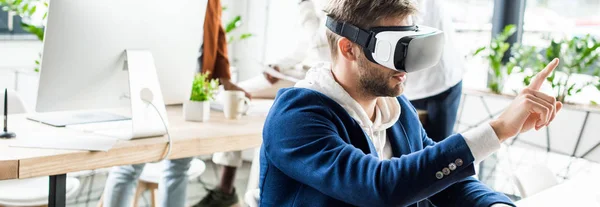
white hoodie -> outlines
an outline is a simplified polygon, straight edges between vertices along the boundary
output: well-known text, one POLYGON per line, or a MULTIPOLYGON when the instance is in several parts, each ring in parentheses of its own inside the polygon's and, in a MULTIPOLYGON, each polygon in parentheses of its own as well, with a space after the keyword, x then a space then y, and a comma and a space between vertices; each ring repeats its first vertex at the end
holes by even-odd
POLYGON ((397 122, 401 113, 401 109, 397 98, 393 97, 377 97, 375 121, 371 121, 369 117, 359 103, 354 100, 334 78, 329 63, 319 63, 307 72, 305 79, 298 82, 294 87, 311 89, 322 93, 335 101, 339 104, 354 118, 371 140, 376 150, 380 160, 389 159, 392 157, 392 151, 385 131, 397 122))
MULTIPOLYGON (((307 72, 305 79, 298 82, 294 87, 311 89, 322 93, 335 101, 340 105, 357 121, 364 131, 369 137, 375 147, 380 160, 390 159, 392 156, 392 151, 386 134, 386 130, 398 121, 401 112, 401 108, 396 97, 381 97, 377 98, 375 122, 372 122, 363 109, 344 89, 334 78, 331 69, 331 63, 319 63, 307 72)), ((474 158, 474 163, 478 163, 495 152, 500 148, 500 142, 492 127, 488 124, 483 124, 467 132, 463 133, 463 137, 474 158)))

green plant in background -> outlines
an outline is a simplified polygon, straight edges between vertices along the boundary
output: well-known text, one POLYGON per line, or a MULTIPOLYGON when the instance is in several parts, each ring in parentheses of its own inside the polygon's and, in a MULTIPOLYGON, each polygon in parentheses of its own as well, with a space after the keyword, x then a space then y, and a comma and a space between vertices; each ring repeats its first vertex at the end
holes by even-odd
MULTIPOLYGON (((12 12, 17 15, 21 17, 26 19, 30 19, 38 10, 38 6, 40 2, 42 2, 46 12, 42 15, 42 20, 46 20, 47 14, 48 2, 43 0, 0 0, 0 7, 2 7, 2 10, 12 12)), ((41 41, 43 41, 44 35, 44 27, 26 23, 21 21, 21 27, 26 31, 34 35, 41 41)), ((36 66, 34 69, 37 72, 39 72, 41 56, 41 52, 38 58, 35 62, 36 66)))
POLYGON ((491 71, 490 72, 490 78, 488 81, 488 88, 493 92, 498 94, 502 92, 504 85, 505 80, 509 75, 513 73, 513 70, 516 65, 512 65, 509 69, 502 61, 506 52, 510 48, 510 44, 505 41, 517 31, 515 25, 507 25, 504 29, 502 33, 493 38, 489 45, 477 49, 473 55, 474 56, 481 54, 488 60, 491 71))
MULTIPOLYGON (((40 2, 40 0, 0 0, 0 5, 4 11, 8 11, 13 12, 17 15, 23 18, 29 18, 35 14, 38 9, 38 5, 40 2)), ((42 42, 44 35, 44 29, 42 26, 38 26, 22 22, 21 23, 21 27, 26 31, 35 35, 42 42)), ((43 5, 47 8, 49 3, 43 1, 43 5)), ((42 18, 44 19, 48 16, 46 12, 42 18)))
MULTIPOLYGON (((226 34, 227 34, 230 35, 228 40, 228 44, 231 44, 236 41, 239 41, 247 39, 253 36, 253 34, 249 33, 243 33, 237 36, 235 36, 231 35, 230 34, 241 26, 243 22, 242 19, 241 15, 237 15, 231 20, 226 24, 224 29, 226 34)), ((221 10, 226 11, 227 10, 227 6, 223 6, 221 10)))
POLYGON ((216 92, 219 85, 219 81, 216 79, 208 80, 209 73, 200 73, 195 76, 193 81, 192 88, 192 92, 190 98, 191 101, 196 101, 201 102, 205 101, 214 100, 214 97, 216 92))
POLYGON ((550 44, 538 58, 536 63, 538 67, 534 67, 534 73, 524 78, 523 82, 528 85, 535 74, 543 69, 545 65, 555 58, 560 58, 560 63, 555 70, 555 72, 548 77, 547 80, 555 91, 557 100, 564 102, 569 97, 579 93, 585 88, 592 86, 596 88, 600 91, 600 41, 588 35, 581 37, 574 37, 570 39, 565 39, 557 41, 552 40, 550 44), (584 83, 578 83, 573 80, 574 74, 588 74, 593 76, 592 80, 584 83))

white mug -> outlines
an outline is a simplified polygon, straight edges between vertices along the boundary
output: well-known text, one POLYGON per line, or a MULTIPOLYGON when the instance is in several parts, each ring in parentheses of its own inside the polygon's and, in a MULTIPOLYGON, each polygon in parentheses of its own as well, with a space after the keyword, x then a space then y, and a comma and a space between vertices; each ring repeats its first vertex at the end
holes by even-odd
POLYGON ((241 116, 247 112, 249 108, 250 100, 246 97, 244 92, 240 91, 223 91, 220 93, 223 103, 223 111, 227 119, 237 119, 241 118, 241 116))

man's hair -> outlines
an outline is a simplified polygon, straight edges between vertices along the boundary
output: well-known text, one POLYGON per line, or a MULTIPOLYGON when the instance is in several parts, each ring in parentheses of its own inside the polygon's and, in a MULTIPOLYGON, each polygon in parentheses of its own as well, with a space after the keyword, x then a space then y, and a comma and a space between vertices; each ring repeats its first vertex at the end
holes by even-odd
MULTIPOLYGON (((329 5, 324 9, 328 16, 340 22, 344 22, 352 24, 363 29, 369 29, 375 26, 382 19, 392 17, 406 17, 415 13, 417 10, 414 4, 409 0, 329 0, 329 5)), ((329 30, 326 30, 326 34, 328 41, 333 61, 337 58, 337 42, 342 37, 329 30)))

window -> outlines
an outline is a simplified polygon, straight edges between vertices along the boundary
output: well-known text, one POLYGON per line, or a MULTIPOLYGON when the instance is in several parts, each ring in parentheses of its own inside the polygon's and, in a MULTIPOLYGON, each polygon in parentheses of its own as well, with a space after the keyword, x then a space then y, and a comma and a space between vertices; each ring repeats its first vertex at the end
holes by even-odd
POLYGON ((486 88, 486 83, 487 71, 488 67, 486 62, 481 58, 474 58, 473 54, 479 47, 488 45, 491 40, 492 21, 494 6, 494 0, 454 0, 450 1, 446 1, 446 7, 453 21, 456 32, 455 39, 455 45, 461 54, 465 55, 466 63, 466 72, 463 78, 463 85, 468 88, 486 88))
POLYGON ((592 34, 598 38, 600 37, 600 0, 531 0, 527 2, 525 13, 523 42, 531 45, 540 46, 546 46, 551 39, 565 37, 580 36, 588 34, 592 34))
POLYGON ((21 23, 21 17, 17 16, 10 15, 7 11, 1 11, 0 9, 0 34, 27 34, 27 32, 23 30, 20 23, 21 23))

